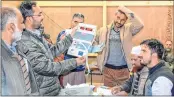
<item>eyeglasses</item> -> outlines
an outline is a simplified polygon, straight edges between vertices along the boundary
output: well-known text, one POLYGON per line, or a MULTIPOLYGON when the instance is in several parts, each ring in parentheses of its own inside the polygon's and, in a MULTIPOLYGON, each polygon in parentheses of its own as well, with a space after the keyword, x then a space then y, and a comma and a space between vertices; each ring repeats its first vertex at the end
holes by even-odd
POLYGON ((36 15, 30 15, 32 16, 36 16, 40 17, 44 14, 40 14, 36 15))

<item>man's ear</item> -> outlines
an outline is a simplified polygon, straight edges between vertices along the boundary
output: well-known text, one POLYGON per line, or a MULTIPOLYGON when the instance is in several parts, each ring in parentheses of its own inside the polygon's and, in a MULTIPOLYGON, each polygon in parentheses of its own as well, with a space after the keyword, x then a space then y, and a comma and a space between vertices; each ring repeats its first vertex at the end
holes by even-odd
POLYGON ((26 17, 26 22, 31 23, 32 23, 33 20, 32 17, 26 17))
POLYGON ((158 54, 156 53, 152 53, 152 58, 158 58, 158 54))
POLYGON ((14 23, 8 23, 10 24, 6 24, 8 25, 6 26, 8 31, 13 33, 15 31, 15 27, 14 23))

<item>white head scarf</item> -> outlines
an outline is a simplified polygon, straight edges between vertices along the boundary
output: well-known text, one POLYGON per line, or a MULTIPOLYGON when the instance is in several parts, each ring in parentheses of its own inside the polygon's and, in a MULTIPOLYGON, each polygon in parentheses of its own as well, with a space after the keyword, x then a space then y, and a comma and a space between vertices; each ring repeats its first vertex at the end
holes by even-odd
POLYGON ((131 54, 139 55, 141 51, 141 47, 139 46, 134 46, 132 49, 131 54))

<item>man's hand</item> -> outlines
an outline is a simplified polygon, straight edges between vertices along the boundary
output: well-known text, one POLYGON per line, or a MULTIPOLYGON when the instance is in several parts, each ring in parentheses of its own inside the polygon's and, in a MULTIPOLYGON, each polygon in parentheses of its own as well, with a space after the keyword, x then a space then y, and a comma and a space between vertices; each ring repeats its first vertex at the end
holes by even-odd
POLYGON ((60 40, 63 40, 64 39, 66 35, 64 34, 60 36, 60 40))
POLYGON ((125 6, 120 6, 119 5, 118 10, 122 10, 125 9, 125 6))
POLYGON ((121 88, 118 86, 114 86, 116 87, 111 88, 111 93, 114 95, 121 91, 121 88))
POLYGON ((119 6, 118 9, 119 10, 123 12, 124 13, 126 13, 130 11, 130 9, 129 9, 124 6, 119 6))
POLYGON ((84 56, 82 57, 76 58, 77 66, 80 65, 84 64, 86 61, 85 57, 84 56))
POLYGON ((71 35, 72 38, 76 32, 76 31, 78 27, 77 25, 76 27, 72 28, 72 31, 70 35, 71 35))

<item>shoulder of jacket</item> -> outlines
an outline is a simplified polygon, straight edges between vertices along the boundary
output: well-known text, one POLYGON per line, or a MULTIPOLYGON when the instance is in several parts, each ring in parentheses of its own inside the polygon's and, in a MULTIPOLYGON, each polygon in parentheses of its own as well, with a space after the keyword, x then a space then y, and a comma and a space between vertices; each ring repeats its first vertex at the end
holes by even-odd
POLYGON ((25 38, 23 39, 21 39, 21 40, 17 42, 17 49, 19 49, 21 51, 27 52, 29 49, 37 46, 35 42, 34 43, 32 38, 26 38, 28 39, 25 38))
POLYGON ((127 23, 125 24, 124 25, 125 30, 126 29, 131 27, 132 24, 131 23, 127 23))
POLYGON ((101 27, 99 30, 99 32, 107 32, 107 30, 111 29, 107 26, 104 27, 101 27))

